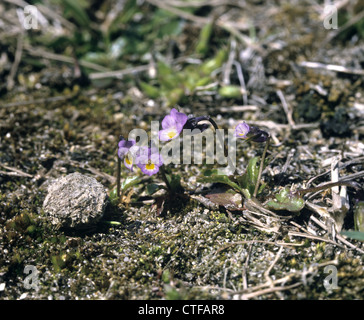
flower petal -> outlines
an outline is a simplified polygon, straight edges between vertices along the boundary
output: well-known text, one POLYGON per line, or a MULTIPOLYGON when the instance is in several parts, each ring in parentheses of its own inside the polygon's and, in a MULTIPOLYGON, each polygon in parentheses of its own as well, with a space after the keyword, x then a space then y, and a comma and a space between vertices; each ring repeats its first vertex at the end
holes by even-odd
POLYGON ((129 140, 122 139, 124 140, 120 140, 118 144, 118 155, 120 159, 123 159, 128 152, 130 148, 131 148, 135 145, 136 141, 134 140, 129 140))
POLYGON ((129 148, 133 146, 136 142, 135 140, 128 140, 122 139, 124 140, 120 140, 118 144, 118 147, 121 148, 129 148))
POLYGON ((175 120, 176 124, 178 124, 178 126, 182 126, 183 127, 186 123, 188 119, 188 116, 183 113, 179 112, 174 108, 173 108, 170 113, 170 114, 175 120))
POLYGON ((129 156, 129 154, 127 154, 124 159, 124 163, 125 167, 126 167, 130 170, 133 171, 133 166, 134 162, 132 156, 129 156))
POLYGON ((123 159, 128 152, 128 148, 122 147, 118 149, 118 155, 120 159, 123 159))
POLYGON ((159 140, 164 141, 169 141, 178 136, 181 131, 179 131, 174 127, 169 127, 171 128, 164 129, 159 131, 159 140))
POLYGON ((150 156, 151 163, 153 163, 159 167, 163 165, 163 161, 161 155, 159 153, 155 153, 150 156))
POLYGON ((162 121, 162 123, 161 124, 163 129, 167 129, 173 127, 177 126, 176 125, 176 121, 175 118, 170 115, 166 115, 162 121))
POLYGON ((236 126, 235 131, 235 135, 236 137, 246 139, 247 137, 248 132, 249 134, 250 129, 249 125, 244 122, 245 123, 240 123, 236 126))
POLYGON ((159 170, 159 166, 153 163, 142 165, 138 165, 138 166, 144 174, 146 174, 150 176, 157 173, 159 170))

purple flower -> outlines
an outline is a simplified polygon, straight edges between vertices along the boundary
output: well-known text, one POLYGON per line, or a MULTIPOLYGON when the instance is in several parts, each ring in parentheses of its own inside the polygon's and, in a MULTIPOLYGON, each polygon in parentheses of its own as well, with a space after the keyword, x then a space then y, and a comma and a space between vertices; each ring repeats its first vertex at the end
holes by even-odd
POLYGON ((269 133, 260 129, 259 128, 254 126, 250 126, 244 122, 238 124, 235 129, 235 137, 253 141, 254 142, 266 142, 269 137, 269 133))
POLYGON ((130 140, 130 141, 123 139, 119 141, 118 146, 118 157, 119 155, 120 159, 123 159, 125 155, 129 152, 129 149, 136 143, 135 140, 130 140))
POLYGON ((118 155, 120 159, 124 159, 124 165, 133 172, 133 166, 136 150, 137 152, 138 147, 134 146, 136 142, 133 140, 127 141, 129 140, 121 139, 123 140, 119 141, 118 148, 118 155))
POLYGON ((155 148, 150 148, 143 146, 145 147, 140 147, 137 153, 136 159, 135 162, 144 174, 146 174, 150 176, 157 173, 159 171, 159 167, 163 165, 163 161, 162 158, 158 152, 159 151, 155 148))
POLYGON ((250 129, 249 125, 244 122, 238 124, 235 129, 235 136, 238 138, 246 139, 248 138, 247 135, 249 133, 250 129))
POLYGON ((175 138, 180 134, 183 129, 183 128, 187 121, 188 117, 183 113, 178 112, 175 108, 173 108, 170 113, 169 115, 165 116, 163 120, 162 121, 162 127, 163 129, 159 131, 159 139, 162 141, 169 141, 175 138))

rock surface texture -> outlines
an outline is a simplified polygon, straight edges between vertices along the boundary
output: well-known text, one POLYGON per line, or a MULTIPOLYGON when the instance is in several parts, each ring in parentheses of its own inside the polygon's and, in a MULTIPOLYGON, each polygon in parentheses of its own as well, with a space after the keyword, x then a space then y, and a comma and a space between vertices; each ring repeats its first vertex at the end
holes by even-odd
POLYGON ((104 213, 108 197, 105 188, 94 178, 78 173, 73 173, 64 177, 57 179, 50 184, 48 188, 48 193, 44 201, 43 208, 50 218, 50 222, 58 228, 67 228, 82 229, 89 228, 100 220, 104 213))

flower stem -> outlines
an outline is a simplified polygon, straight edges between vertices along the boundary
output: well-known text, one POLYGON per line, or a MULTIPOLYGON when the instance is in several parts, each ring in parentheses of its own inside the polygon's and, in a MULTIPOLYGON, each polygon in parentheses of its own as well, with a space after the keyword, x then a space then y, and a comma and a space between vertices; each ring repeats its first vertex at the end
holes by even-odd
POLYGON ((117 164, 117 196, 120 201, 120 197, 121 181, 120 183, 121 177, 121 160, 118 155, 117 157, 117 161, 118 159, 117 164))
POLYGON ((262 173, 264 164, 264 162, 266 154, 269 144, 270 140, 270 136, 268 136, 261 159, 261 161, 258 174, 258 178, 256 182, 255 188, 253 196, 255 198, 258 192, 258 190, 262 173))

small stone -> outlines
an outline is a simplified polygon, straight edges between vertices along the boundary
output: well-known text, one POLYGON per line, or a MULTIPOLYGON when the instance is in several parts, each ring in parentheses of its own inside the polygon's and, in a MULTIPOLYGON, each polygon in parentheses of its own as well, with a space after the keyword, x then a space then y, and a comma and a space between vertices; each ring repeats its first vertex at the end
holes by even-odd
POLYGON ((43 209, 49 216, 51 224, 55 225, 57 229, 63 227, 63 228, 86 229, 97 223, 103 215, 107 202, 107 193, 104 187, 94 178, 78 173, 73 173, 55 180, 48 187, 48 193, 43 204, 43 209))

